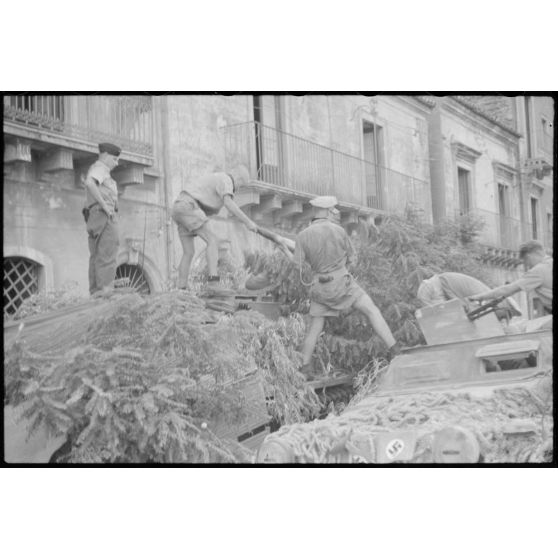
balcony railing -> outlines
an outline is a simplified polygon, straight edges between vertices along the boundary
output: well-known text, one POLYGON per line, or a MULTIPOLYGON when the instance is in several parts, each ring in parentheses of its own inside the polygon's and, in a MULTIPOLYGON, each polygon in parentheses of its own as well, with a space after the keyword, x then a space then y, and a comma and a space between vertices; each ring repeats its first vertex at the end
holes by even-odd
POLYGON ((106 141, 117 143, 125 151, 149 157, 153 157, 152 136, 153 131, 152 114, 152 100, 151 96, 129 95, 110 96, 102 95, 81 96, 39 95, 6 95, 4 99, 4 115, 5 121, 21 125, 30 129, 40 129, 55 137, 84 140, 96 143, 106 141))
POLYGON ((381 210, 402 211, 409 202, 424 208, 428 186, 426 182, 380 166, 368 161, 256 122, 247 122, 224 127, 226 157, 229 165, 242 163, 248 167, 254 179, 293 191, 309 195, 336 195, 339 201, 381 210), (384 193, 390 192, 389 199, 384 193))

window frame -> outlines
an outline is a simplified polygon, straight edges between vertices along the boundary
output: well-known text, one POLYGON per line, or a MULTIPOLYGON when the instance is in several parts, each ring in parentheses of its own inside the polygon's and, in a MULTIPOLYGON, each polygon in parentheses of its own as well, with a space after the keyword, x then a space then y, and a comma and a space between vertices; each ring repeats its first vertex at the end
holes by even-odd
POLYGON ((541 230, 540 223, 541 222, 540 215, 541 206, 539 197, 530 194, 529 199, 529 216, 530 232, 533 240, 540 240, 540 234, 541 230), (536 201, 535 212, 533 212, 533 201, 536 201), (534 224, 533 220, 533 215, 535 215, 536 221, 534 224))
MULTIPOLYGON (((379 207, 386 209, 385 189, 386 177, 384 176, 386 167, 386 127, 384 122, 379 122, 378 120, 362 116, 360 122, 361 159, 376 166, 376 181, 377 179, 376 189, 379 207), (375 155, 375 161, 369 161, 365 156, 365 130, 366 126, 372 127, 372 132, 374 137, 375 155)), ((363 179, 364 185, 364 205, 367 207, 373 207, 368 204, 369 193, 366 177, 366 168, 365 166, 363 179)))

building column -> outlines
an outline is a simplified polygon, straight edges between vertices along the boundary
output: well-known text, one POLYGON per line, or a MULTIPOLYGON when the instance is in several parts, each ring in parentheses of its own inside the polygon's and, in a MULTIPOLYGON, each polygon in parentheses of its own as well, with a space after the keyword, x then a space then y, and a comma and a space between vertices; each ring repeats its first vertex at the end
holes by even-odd
POLYGON ((444 165, 444 149, 441 122, 441 111, 440 104, 442 101, 438 99, 434 108, 429 116, 428 132, 430 165, 432 211, 433 223, 438 224, 446 218, 446 195, 444 165))

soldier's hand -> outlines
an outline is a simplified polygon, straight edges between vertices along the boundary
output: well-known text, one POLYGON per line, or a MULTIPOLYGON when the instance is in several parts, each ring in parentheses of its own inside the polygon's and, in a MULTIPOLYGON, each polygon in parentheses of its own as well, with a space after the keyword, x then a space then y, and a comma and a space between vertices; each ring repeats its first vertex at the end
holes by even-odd
POLYGON ((253 222, 249 222, 251 223, 246 225, 249 231, 256 233, 258 230, 258 226, 253 222))

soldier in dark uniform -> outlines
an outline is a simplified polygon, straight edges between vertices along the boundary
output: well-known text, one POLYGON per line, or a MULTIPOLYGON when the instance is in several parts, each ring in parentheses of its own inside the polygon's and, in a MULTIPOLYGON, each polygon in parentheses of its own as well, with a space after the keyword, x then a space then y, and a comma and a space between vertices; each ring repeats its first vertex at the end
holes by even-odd
POLYGON ((120 147, 109 143, 100 143, 99 148, 100 154, 98 160, 89 167, 84 183, 86 192, 85 206, 83 210, 87 230, 90 255, 89 266, 89 289, 91 294, 111 287, 115 278, 119 243, 119 235, 117 219, 118 205, 118 194, 116 181, 112 178, 110 173, 118 164, 121 151, 120 147))

